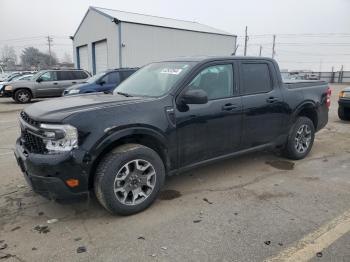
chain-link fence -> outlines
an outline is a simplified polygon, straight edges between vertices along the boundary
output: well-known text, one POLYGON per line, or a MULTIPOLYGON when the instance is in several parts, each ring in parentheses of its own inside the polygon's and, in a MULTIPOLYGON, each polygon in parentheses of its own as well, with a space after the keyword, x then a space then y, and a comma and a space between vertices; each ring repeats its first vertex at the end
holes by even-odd
POLYGON ((339 71, 337 72, 314 72, 311 74, 316 75, 317 75, 319 80, 328 81, 326 82, 333 83, 350 83, 350 71, 339 71))

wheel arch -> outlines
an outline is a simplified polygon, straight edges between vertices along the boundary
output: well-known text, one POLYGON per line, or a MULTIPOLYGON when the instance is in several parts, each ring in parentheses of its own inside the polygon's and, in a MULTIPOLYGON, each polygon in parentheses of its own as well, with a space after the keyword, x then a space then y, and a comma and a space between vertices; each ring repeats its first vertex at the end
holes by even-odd
POLYGON ((314 102, 310 101, 308 101, 298 106, 298 107, 295 112, 294 117, 294 121, 292 122, 295 122, 297 118, 302 116, 308 118, 313 122, 315 130, 317 130, 318 124, 318 117, 317 108, 314 102))
POLYGON ((158 132, 154 130, 147 128, 130 128, 130 129, 119 131, 121 132, 115 132, 106 137, 101 141, 97 145, 93 153, 94 157, 91 168, 89 174, 89 188, 92 188, 94 181, 96 170, 101 160, 110 152, 117 147, 121 145, 131 143, 135 143, 143 145, 152 149, 159 155, 163 162, 166 170, 170 170, 170 159, 168 153, 168 148, 166 140, 164 136, 158 132))
POLYGON ((18 87, 14 89, 13 92, 13 97, 17 91, 22 90, 28 90, 33 98, 33 92, 30 88, 26 87, 18 87))

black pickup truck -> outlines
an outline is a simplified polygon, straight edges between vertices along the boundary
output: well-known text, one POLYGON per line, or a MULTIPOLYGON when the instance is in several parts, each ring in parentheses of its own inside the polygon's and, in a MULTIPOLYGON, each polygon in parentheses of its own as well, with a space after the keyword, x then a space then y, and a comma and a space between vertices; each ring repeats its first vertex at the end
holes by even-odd
POLYGON ((279 149, 286 157, 296 160, 304 158, 311 150, 314 140, 315 133, 327 124, 331 92, 326 82, 317 81, 289 82, 283 84, 277 63, 269 58, 239 57, 203 57, 201 58, 189 58, 153 63, 145 66, 121 84, 113 94, 90 94, 74 96, 36 103, 26 108, 20 115, 21 135, 16 144, 15 155, 21 169, 34 191, 51 199, 62 199, 85 195, 94 190, 98 201, 110 212, 127 215, 142 211, 156 199, 167 175, 175 174, 210 162, 260 150, 271 149, 279 149))

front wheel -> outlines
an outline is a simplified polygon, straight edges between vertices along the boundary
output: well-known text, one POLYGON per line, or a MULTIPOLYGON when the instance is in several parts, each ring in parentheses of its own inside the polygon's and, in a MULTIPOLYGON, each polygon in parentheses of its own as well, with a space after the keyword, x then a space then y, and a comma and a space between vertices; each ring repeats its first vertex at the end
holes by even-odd
POLYGON ((16 91, 13 97, 14 100, 18 103, 29 103, 31 101, 32 97, 32 95, 30 91, 26 89, 20 89, 16 91))
POLYGON ((151 149, 142 145, 136 144, 126 144, 116 148, 105 156, 98 166, 94 183, 94 188, 97 199, 107 210, 114 214, 129 215, 142 211, 151 205, 157 197, 165 179, 165 170, 163 162, 157 153, 151 149))
POLYGON ((315 133, 315 129, 313 123, 309 118, 305 117, 299 117, 296 121, 289 135, 284 151, 284 155, 288 158, 293 160, 297 160, 305 158, 311 150, 314 141, 315 133))

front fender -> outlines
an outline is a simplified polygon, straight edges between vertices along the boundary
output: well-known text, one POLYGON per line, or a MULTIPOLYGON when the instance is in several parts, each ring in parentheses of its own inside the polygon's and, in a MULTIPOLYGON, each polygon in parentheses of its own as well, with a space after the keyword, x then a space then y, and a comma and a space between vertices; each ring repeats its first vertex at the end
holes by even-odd
POLYGON ((128 136, 137 135, 145 135, 150 136, 158 141, 165 147, 168 143, 165 134, 160 130, 154 127, 150 126, 131 125, 126 127, 125 126, 121 127, 109 127, 104 130, 105 134, 93 147, 90 152, 91 155, 97 157, 107 148, 112 144, 121 139, 128 136))

